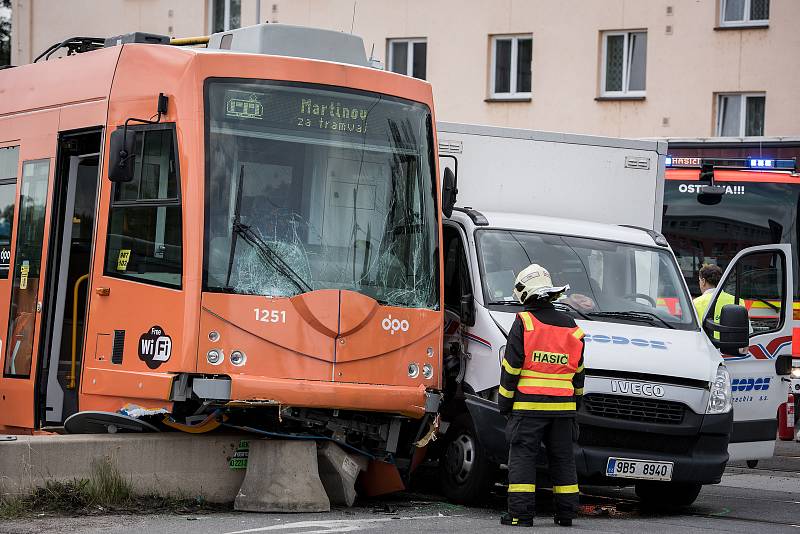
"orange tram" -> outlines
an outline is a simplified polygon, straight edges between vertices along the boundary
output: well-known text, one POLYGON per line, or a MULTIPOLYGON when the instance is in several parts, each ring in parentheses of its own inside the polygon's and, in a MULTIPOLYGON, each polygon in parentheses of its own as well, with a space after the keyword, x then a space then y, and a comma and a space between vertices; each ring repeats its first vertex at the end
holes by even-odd
POLYGON ((281 435, 300 433, 332 439, 380 459, 409 460, 416 442, 434 427, 442 391, 441 213, 451 205, 452 174, 446 175, 444 199, 439 180, 431 85, 423 81, 369 67, 361 38, 337 32, 268 24, 212 35, 204 47, 176 46, 197 43, 146 34, 130 34, 105 40, 78 38, 55 45, 34 64, 0 70, 0 303, 0 363, 0 430, 17 433, 63 427, 68 432, 167 430, 204 431, 226 424, 281 435))

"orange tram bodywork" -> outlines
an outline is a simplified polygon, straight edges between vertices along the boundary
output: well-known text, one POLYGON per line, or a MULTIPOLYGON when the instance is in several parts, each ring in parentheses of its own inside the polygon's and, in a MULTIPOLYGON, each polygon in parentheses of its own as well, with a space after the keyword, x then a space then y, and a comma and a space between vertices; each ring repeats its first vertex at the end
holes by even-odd
MULTIPOLYGON (((432 93, 429 83, 357 64, 245 50, 212 36, 208 49, 128 42, 0 71, 0 303, 1 345, 0 426, 5 432, 27 432, 64 425, 86 432, 103 412, 139 416, 150 423, 192 430, 195 422, 212 420, 273 431, 322 434, 378 456, 394 452, 428 431, 438 409, 442 379, 441 199, 432 93)), ((299 50, 342 34, 304 29, 299 50)), ((234 31, 266 31, 263 26, 234 31)))

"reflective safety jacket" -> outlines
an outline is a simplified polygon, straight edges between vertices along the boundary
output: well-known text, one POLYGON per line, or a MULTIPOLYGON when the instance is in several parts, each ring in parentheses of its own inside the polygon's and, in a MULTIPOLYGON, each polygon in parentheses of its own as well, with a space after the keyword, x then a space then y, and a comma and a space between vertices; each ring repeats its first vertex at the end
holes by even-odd
MULTIPOLYGON (((703 317, 711 302, 714 290, 709 290, 692 300, 697 311, 699 320, 702 321, 703 317)), ((715 323, 719 323, 722 309, 725 305, 736 303, 734 296, 724 291, 721 291, 716 303, 714 313, 712 318, 715 323)))
MULTIPOLYGON (((693 304, 698 314, 698 318, 702 326, 704 315, 710 305, 714 291, 713 289, 705 292, 701 295, 693 300, 693 304)), ((732 304, 737 304, 734 296, 724 291, 721 291, 716 303, 712 318, 715 323, 719 323, 722 309, 725 305, 732 304)), ((714 338, 719 340, 720 336, 719 332, 713 332, 714 338)))
POLYGON ((574 416, 577 406, 576 400, 583 394, 584 375, 583 362, 584 334, 568 314, 556 310, 550 305, 541 305, 528 311, 519 313, 511 330, 502 363, 501 380, 499 391, 499 408, 502 413, 512 412, 516 415, 551 416, 574 416))

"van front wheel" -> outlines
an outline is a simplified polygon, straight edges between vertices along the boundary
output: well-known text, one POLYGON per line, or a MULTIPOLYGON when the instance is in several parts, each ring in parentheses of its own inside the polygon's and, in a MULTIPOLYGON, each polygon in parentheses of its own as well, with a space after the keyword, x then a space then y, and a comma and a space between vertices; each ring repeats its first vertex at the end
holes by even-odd
POLYGON ((643 507, 654 509, 674 508, 690 506, 697 498, 702 487, 700 483, 658 482, 644 481, 636 483, 635 488, 636 494, 640 499, 643 507))
POLYGON ((494 468, 492 464, 487 461, 485 452, 477 437, 471 418, 466 414, 461 414, 452 423, 446 434, 444 451, 440 463, 442 474, 442 491, 449 500, 456 503, 475 503, 487 494, 493 480, 494 468))

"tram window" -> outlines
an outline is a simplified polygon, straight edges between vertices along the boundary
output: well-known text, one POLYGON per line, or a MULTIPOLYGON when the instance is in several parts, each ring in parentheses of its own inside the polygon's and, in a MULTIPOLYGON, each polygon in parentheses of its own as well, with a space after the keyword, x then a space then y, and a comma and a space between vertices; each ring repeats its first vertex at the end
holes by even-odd
POLYGON ((11 247, 11 240, 16 198, 16 180, 19 161, 19 146, 0 148, 0 279, 7 279, 10 265, 11 247))
POLYGON ((45 217, 50 161, 45 159, 24 162, 21 183, 19 218, 9 320, 5 349, 4 376, 29 377, 32 367, 32 360, 35 335, 35 319, 39 297, 39 288, 42 250, 45 227, 45 217))
POLYGON ((137 130, 134 147, 135 160, 134 177, 131 182, 115 184, 109 224, 105 274, 168 287, 180 287, 182 270, 182 225, 179 192, 178 165, 175 152, 174 129, 171 124, 165 129, 163 125, 155 129, 147 128, 137 130))
POLYGON ((12 147, 8 147, 0 148, 0 179, 16 179, 19 161, 19 146, 14 146, 12 147))
POLYGON ((7 279, 10 265, 11 249, 11 239, 15 207, 16 193, 16 182, 11 182, 5 181, 0 183, 0 279, 7 279))

